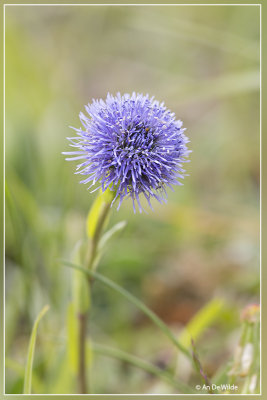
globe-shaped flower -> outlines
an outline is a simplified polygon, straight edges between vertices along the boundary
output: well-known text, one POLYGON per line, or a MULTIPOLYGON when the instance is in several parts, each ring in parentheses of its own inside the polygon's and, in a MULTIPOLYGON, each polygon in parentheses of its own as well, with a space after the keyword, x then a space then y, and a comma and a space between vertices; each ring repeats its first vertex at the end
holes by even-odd
POLYGON ((106 100, 95 100, 85 108, 88 116, 80 112, 80 118, 83 128, 78 129, 73 128, 79 136, 68 138, 72 147, 76 147, 78 151, 62 153, 73 156, 65 160, 72 160, 85 159, 82 163, 77 166, 77 173, 87 176, 81 183, 91 183, 90 188, 97 183, 100 183, 94 191, 100 188, 104 191, 108 189, 115 191, 114 201, 119 198, 118 210, 123 199, 131 197, 134 210, 136 201, 141 213, 143 208, 140 203, 139 196, 143 194, 151 207, 150 198, 154 196, 159 202, 166 201, 166 186, 172 188, 172 185, 181 185, 177 178, 184 178, 184 171, 181 164, 186 161, 189 151, 186 145, 188 138, 184 135, 183 122, 175 119, 175 114, 168 110, 165 106, 147 95, 133 93, 132 95, 118 93, 115 97, 108 94, 106 100))

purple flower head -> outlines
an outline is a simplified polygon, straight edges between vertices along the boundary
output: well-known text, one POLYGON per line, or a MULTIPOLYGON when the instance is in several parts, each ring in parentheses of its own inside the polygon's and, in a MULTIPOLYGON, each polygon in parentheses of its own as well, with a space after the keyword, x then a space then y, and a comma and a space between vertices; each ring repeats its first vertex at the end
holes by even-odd
POLYGON ((166 187, 182 184, 176 179, 185 177, 182 163, 186 161, 189 151, 186 145, 188 138, 184 135, 183 122, 175 119, 175 114, 168 110, 165 106, 147 95, 133 93, 132 95, 118 93, 115 97, 108 94, 106 100, 95 100, 85 108, 88 115, 80 114, 80 118, 83 128, 74 129, 79 136, 68 138, 72 147, 76 147, 77 151, 62 153, 73 156, 65 160, 84 160, 77 168, 77 173, 87 177, 80 183, 90 184, 90 188, 99 183, 94 191, 100 188, 104 191, 108 189, 115 191, 114 201, 119 198, 118 210, 123 199, 131 197, 135 212, 135 201, 137 202, 140 212, 142 212, 139 196, 143 193, 151 208, 150 197, 155 197, 161 204, 167 196, 166 187))

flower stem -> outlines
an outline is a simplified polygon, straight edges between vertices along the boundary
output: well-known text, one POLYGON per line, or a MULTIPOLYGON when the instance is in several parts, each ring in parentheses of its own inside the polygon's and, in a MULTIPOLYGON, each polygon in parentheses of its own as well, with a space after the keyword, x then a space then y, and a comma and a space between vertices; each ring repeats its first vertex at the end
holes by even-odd
POLYGON ((191 354, 188 349, 183 346, 176 338, 175 336, 164 322, 152 311, 148 307, 126 290, 114 282, 100 274, 84 268, 78 265, 64 260, 60 261, 65 265, 85 273, 87 275, 99 281, 108 287, 114 290, 119 293, 126 298, 133 304, 138 308, 145 314, 146 314, 148 318, 154 322, 161 330, 172 342, 179 350, 183 352, 188 359, 193 363, 193 360, 191 354))
POLYGON ((99 216, 96 228, 94 232, 94 234, 90 241, 89 246, 89 250, 87 256, 86 265, 89 270, 95 269, 94 268, 94 264, 97 254, 97 250, 100 237, 102 230, 109 213, 110 209, 110 203, 108 202, 103 202, 103 207, 99 216))
MULTIPOLYGON (((89 315, 88 311, 78 313, 79 329, 78 342, 79 354, 78 379, 78 385, 80 394, 90 393, 90 388, 88 380, 86 357, 86 331, 88 324, 88 319, 89 315)), ((111 202, 107 201, 103 201, 102 207, 97 219, 97 221, 93 236, 90 238, 89 249, 85 257, 85 265, 88 270, 91 270, 95 268, 95 263, 97 258, 97 254, 98 246, 102 231, 109 213, 110 207, 111 202)), ((88 278, 89 292, 92 284, 92 279, 88 278)))

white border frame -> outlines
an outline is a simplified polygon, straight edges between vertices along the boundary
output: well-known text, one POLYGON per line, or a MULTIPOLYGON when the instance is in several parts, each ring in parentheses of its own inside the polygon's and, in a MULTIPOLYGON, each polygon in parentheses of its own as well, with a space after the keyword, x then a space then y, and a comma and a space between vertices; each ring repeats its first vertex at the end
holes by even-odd
MULTIPOLYGON (((244 4, 238 3, 224 4, 220 3, 216 4, 199 4, 195 3, 181 4, 140 4, 136 3, 128 4, 117 3, 109 4, 104 3, 98 4, 97 3, 87 4, 80 3, 74 4, 53 4, 55 3, 47 4, 33 4, 29 3, 25 4, 10 4, 4 3, 3 6, 3 128, 4 132, 3 139, 4 150, 3 159, 3 182, 5 182, 5 8, 10 7, 17 6, 21 7, 28 6, 34 7, 39 6, 49 7, 58 6, 82 6, 115 7, 119 6, 123 7, 128 6, 136 6, 141 7, 145 6, 156 7, 171 7, 184 6, 188 7, 193 6, 208 6, 212 7, 217 6, 251 6, 260 7, 260 19, 259 23, 260 33, 260 41, 259 45, 260 55, 260 65, 259 69, 260 75, 260 202, 259 206, 260 218, 260 227, 259 231, 260 235, 260 291, 260 300, 262 304, 262 223, 262 167, 262 114, 262 12, 261 3, 250 4, 242 3, 244 4)), ((3 395, 6 396, 76 396, 132 396, 173 396, 207 396, 209 393, 189 394, 142 394, 144 393, 136 394, 44 394, 9 394, 5 393, 5 197, 4 195, 3 206, 3 226, 4 230, 3 241, 3 362, 3 395)), ((254 394, 249 394, 229 393, 213 394, 213 396, 262 396, 262 355, 261 351, 262 339, 262 318, 260 318, 260 393, 254 394)), ((260 317, 262 314, 260 311, 260 317)))

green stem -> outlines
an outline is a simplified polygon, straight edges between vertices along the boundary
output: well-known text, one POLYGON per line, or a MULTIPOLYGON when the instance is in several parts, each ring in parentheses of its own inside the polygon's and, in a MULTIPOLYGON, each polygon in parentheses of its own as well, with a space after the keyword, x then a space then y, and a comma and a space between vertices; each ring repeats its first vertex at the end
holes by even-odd
POLYGON ((98 245, 101 233, 107 217, 109 213, 110 209, 110 202, 104 202, 104 204, 100 215, 98 221, 94 234, 89 244, 89 251, 87 255, 86 265, 89 270, 91 270, 94 266, 94 262, 96 258, 97 255, 98 245))
POLYGON ((91 344, 93 351, 94 351, 105 356, 112 357, 128 363, 145 371, 160 378, 169 384, 170 384, 176 388, 182 393, 195 393, 189 386, 178 380, 173 378, 170 374, 157 367, 150 363, 132 355, 117 349, 111 348, 107 346, 100 345, 100 344, 93 343, 91 344))
MULTIPOLYGON (((86 353, 86 329, 88 322, 88 312, 78 313, 79 331, 79 363, 78 378, 79 392, 82 394, 90 393, 88 381, 86 381, 87 376, 86 353)), ((103 203, 103 207, 99 216, 95 230, 93 236, 90 241, 89 246, 89 250, 86 256, 85 263, 88 269, 88 270, 92 270, 97 256, 98 245, 100 237, 102 231, 107 217, 109 213, 110 207, 110 202, 106 201, 103 203)), ((88 285, 92 285, 90 278, 88 281, 88 285)))
POLYGON ((40 322, 40 321, 47 311, 48 311, 49 307, 47 304, 40 312, 35 320, 30 339, 26 364, 25 370, 24 383, 23 394, 31 394, 31 391, 32 373, 34 356, 36 339, 38 326, 40 322))
POLYGON ((173 343, 173 344, 189 358, 191 362, 193 361, 190 352, 182 345, 180 343, 164 322, 152 311, 139 300, 123 288, 114 282, 100 274, 84 268, 78 265, 72 263, 68 261, 62 260, 65 265, 81 271, 97 280, 116 291, 126 298, 150 318, 173 343))

